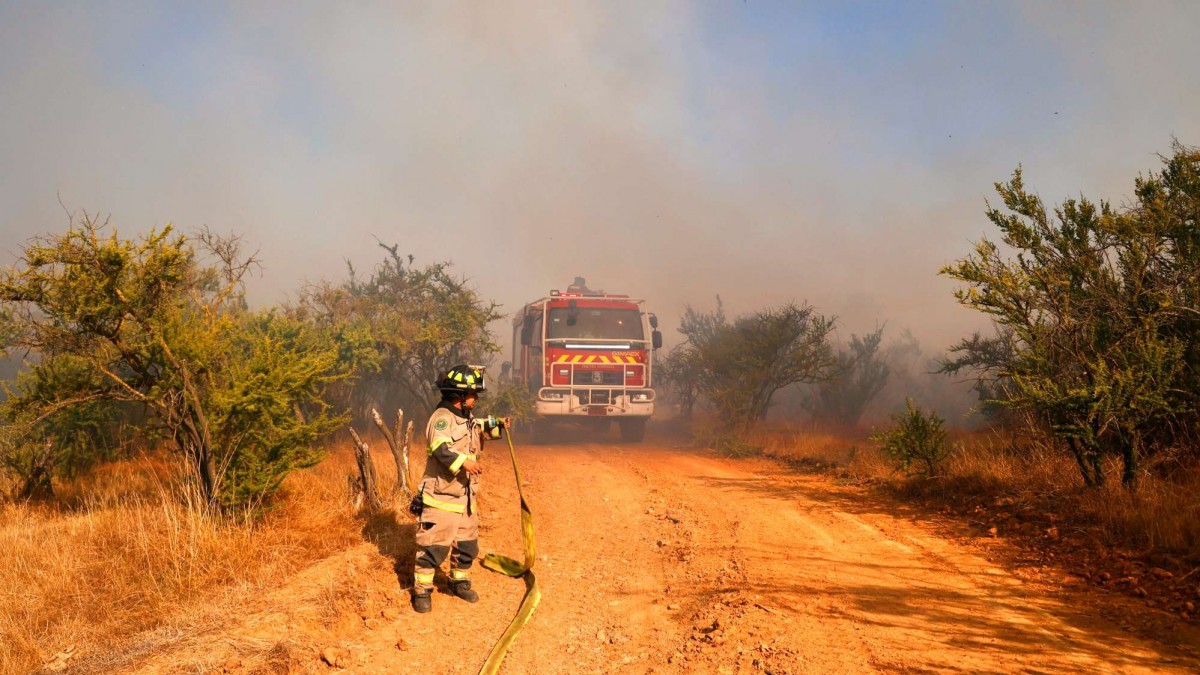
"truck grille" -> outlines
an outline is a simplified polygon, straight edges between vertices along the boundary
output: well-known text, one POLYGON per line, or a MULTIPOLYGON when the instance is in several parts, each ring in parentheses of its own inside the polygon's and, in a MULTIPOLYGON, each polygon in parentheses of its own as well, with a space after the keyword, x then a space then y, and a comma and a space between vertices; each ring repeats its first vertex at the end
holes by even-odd
POLYGON ((573 384, 582 385, 591 385, 598 386, 602 385, 615 386, 619 386, 623 384, 622 371, 592 371, 575 369, 573 377, 573 384))
POLYGON ((607 405, 613 403, 614 396, 610 390, 592 390, 588 391, 580 391, 576 392, 580 399, 580 404, 603 404, 607 405))

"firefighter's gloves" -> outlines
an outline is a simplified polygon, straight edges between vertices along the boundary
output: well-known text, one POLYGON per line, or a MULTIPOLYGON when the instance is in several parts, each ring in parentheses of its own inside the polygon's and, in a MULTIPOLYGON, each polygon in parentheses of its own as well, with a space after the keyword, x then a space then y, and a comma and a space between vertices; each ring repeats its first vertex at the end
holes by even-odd
POLYGON ((478 460, 468 459, 463 462, 462 467, 469 475, 474 475, 476 476, 481 474, 483 470, 481 465, 478 460))
POLYGON ((481 422, 481 429, 485 438, 498 439, 502 437, 502 430, 507 429, 511 427, 511 418, 500 418, 493 416, 489 416, 481 422))

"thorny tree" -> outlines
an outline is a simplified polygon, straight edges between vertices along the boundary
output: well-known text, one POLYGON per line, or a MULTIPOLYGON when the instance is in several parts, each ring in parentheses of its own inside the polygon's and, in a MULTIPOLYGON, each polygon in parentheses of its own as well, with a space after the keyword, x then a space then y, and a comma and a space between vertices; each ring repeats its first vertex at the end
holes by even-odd
POLYGON ((988 207, 988 219, 1000 229, 1003 247, 984 238, 973 254, 944 269, 942 273, 967 284, 955 294, 961 303, 990 315, 999 328, 996 338, 975 337, 960 344, 946 369, 978 368, 1003 395, 995 403, 1034 413, 1072 451, 1087 485, 1103 482, 1102 458, 1109 453, 1121 458, 1125 485, 1134 484, 1142 458, 1164 445, 1178 442, 1195 430, 1200 371, 1200 152, 1176 143, 1174 155, 1164 159, 1163 171, 1135 181, 1136 202, 1127 209, 1114 209, 1108 203, 1069 199, 1051 213, 1037 196, 1027 191, 1019 168, 1009 183, 996 185, 1005 209, 988 207))
POLYGON ((360 374, 353 388, 343 387, 342 398, 364 420, 370 408, 415 410, 424 415, 431 413, 435 398, 432 386, 445 369, 458 363, 483 363, 499 349, 487 325, 501 316, 495 303, 482 299, 466 280, 452 275, 449 263, 439 262, 422 268, 414 267, 412 256, 400 256, 397 246, 379 245, 388 253, 366 279, 360 279, 354 267, 348 263, 349 277, 341 283, 323 282, 305 288, 291 313, 298 318, 343 335, 356 346, 352 360, 360 374))
POLYGON ((290 469, 314 464, 321 456, 312 443, 335 425, 320 397, 323 387, 347 375, 338 360, 338 344, 306 326, 270 312, 252 312, 245 306, 243 280, 258 263, 254 255, 243 255, 238 237, 220 237, 206 230, 192 240, 167 226, 136 240, 122 240, 114 229, 84 214, 63 235, 38 238, 25 247, 20 264, 0 274, 0 298, 14 323, 13 345, 36 353, 39 361, 6 403, 6 418, 27 430, 69 409, 98 402, 125 402, 143 406, 150 420, 162 427, 194 469, 202 496, 209 504, 231 506, 257 501, 274 491, 290 469))
POLYGON ((693 379, 691 387, 718 412, 722 426, 733 431, 743 431, 766 416, 774 395, 781 389, 794 383, 815 383, 828 378, 836 364, 836 358, 828 338, 835 320, 818 315, 811 306, 792 303, 759 311, 728 320, 718 297, 718 306, 713 312, 701 313, 688 305, 681 321, 680 331, 687 341, 673 352, 671 358, 690 365, 683 374, 693 379))
POLYGON ((882 327, 864 336, 852 335, 846 350, 839 353, 830 378, 815 387, 811 404, 813 417, 825 423, 850 428, 858 424, 868 406, 883 390, 891 373, 891 368, 884 357, 879 353, 883 332, 882 327))

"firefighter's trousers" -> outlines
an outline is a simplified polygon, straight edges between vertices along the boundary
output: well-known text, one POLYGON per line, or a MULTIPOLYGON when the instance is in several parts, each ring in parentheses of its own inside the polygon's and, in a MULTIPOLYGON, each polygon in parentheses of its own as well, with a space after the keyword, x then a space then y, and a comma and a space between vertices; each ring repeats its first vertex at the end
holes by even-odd
POLYGON ((414 585, 417 589, 432 589, 435 569, 451 554, 450 577, 452 581, 470 579, 470 569, 479 552, 478 539, 478 515, 474 513, 455 513, 426 505, 419 519, 415 541, 417 547, 415 564, 414 585))

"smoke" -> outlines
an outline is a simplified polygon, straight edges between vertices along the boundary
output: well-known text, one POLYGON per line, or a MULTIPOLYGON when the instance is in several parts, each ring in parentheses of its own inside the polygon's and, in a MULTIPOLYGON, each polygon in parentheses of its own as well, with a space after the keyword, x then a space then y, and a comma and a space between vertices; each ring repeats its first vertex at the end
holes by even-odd
POLYGON ((252 289, 259 302, 278 301, 304 280, 342 276, 346 257, 363 267, 380 258, 375 237, 428 262, 446 259, 510 311, 581 274, 594 286, 645 297, 670 332, 685 303, 710 308, 719 294, 732 314, 797 299, 841 318, 843 338, 882 323, 910 331, 933 353, 983 322, 955 304, 938 270, 988 230, 982 211, 992 185, 1021 163, 1048 201, 1082 192, 1121 201, 1137 172, 1153 167, 1174 134, 1186 142, 1200 140, 1200 43, 1189 39, 1200 10, 1193 4, 945 5, 811 8, 753 3, 475 3, 298 5, 285 12, 241 3, 198 5, 186 10, 148 9, 141 3, 88 6, 17 2, 0 7, 0 226, 10 256, 30 236, 64 227, 61 206, 103 211, 128 235, 167 222, 241 232, 259 245, 267 269, 252 289))

